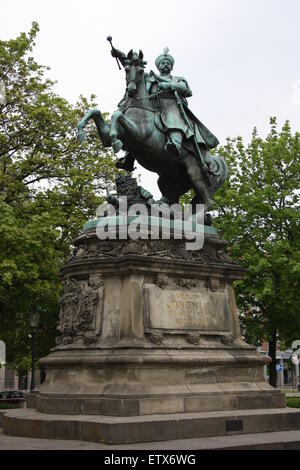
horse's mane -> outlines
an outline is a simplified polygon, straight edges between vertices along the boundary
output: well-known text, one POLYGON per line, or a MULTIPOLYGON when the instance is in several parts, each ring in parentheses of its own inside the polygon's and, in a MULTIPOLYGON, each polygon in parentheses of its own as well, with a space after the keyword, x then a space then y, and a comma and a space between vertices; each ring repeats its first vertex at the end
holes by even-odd
POLYGON ((125 61, 125 65, 135 65, 140 66, 144 68, 147 63, 147 62, 143 60, 143 58, 144 56, 142 51, 140 50, 139 49, 139 53, 133 51, 133 49, 131 49, 128 53, 126 58, 125 61))

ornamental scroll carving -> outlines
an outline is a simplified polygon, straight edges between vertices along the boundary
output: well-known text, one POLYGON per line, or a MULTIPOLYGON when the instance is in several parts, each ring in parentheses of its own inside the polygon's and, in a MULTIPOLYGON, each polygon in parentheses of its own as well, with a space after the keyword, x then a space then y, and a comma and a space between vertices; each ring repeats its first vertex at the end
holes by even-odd
POLYGON ((187 334, 185 337, 186 342, 192 345, 199 345, 201 340, 201 336, 198 334, 187 334))
POLYGON ((67 344, 75 341, 75 337, 81 336, 86 344, 91 344, 95 342, 100 329, 100 322, 102 315, 104 291, 103 280, 101 276, 97 274, 91 274, 88 281, 79 281, 74 278, 64 281, 64 293, 60 300, 60 310, 58 330, 62 337, 57 339, 57 344, 67 344))
POLYGON ((96 238, 92 240, 83 242, 82 241, 75 247, 73 255, 68 261, 75 262, 79 260, 95 258, 117 258, 126 255, 134 255, 152 257, 171 260, 183 260, 195 263, 207 264, 214 263, 225 265, 237 264, 219 247, 224 242, 218 239, 211 241, 206 241, 202 249, 190 251, 185 249, 185 242, 180 240, 131 240, 124 242, 117 240, 113 241, 109 240, 104 240, 100 241, 96 238))
POLYGON ((153 344, 160 345, 162 344, 164 339, 164 335, 160 333, 150 333, 147 335, 147 339, 153 344))
POLYGON ((224 335, 221 337, 221 341, 224 345, 231 346, 234 344, 234 338, 235 340, 234 336, 229 334, 230 335, 224 335))
POLYGON ((178 286, 183 287, 189 289, 197 286, 197 281, 192 279, 179 278, 177 281, 178 286))
POLYGON ((165 289, 169 284, 169 279, 167 275, 160 273, 160 275, 159 273, 155 282, 155 284, 159 286, 161 289, 165 289))

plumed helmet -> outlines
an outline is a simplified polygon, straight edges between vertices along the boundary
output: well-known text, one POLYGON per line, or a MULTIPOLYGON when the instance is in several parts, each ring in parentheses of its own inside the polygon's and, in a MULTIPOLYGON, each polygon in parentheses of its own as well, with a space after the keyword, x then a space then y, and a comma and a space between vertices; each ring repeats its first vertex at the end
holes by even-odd
POLYGON ((160 63, 162 59, 166 59, 170 60, 173 68, 173 66, 175 61, 173 57, 168 53, 169 51, 168 47, 166 47, 165 49, 164 47, 163 53, 158 56, 155 62, 156 67, 158 68, 160 63))

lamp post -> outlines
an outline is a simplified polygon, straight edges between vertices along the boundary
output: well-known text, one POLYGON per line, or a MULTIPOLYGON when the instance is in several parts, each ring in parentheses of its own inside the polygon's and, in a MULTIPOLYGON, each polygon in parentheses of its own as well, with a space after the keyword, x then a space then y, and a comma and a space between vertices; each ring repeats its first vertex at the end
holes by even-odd
POLYGON ((32 347, 31 356, 32 360, 31 375, 31 381, 30 390, 34 390, 35 388, 34 368, 35 356, 35 330, 39 327, 40 319, 40 313, 36 312, 33 312, 29 314, 29 323, 32 330, 31 339, 32 337, 32 347))

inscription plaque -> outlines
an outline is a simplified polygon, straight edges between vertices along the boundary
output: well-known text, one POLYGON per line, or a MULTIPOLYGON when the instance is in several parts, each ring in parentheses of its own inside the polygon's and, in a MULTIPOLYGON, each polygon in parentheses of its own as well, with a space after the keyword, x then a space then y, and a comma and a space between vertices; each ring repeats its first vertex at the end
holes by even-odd
POLYGON ((155 286, 150 286, 145 288, 145 293, 147 320, 148 328, 179 330, 191 329, 215 331, 225 331, 230 330, 230 317, 226 291, 214 292, 207 291, 206 289, 196 291, 175 289, 161 289, 155 286))

